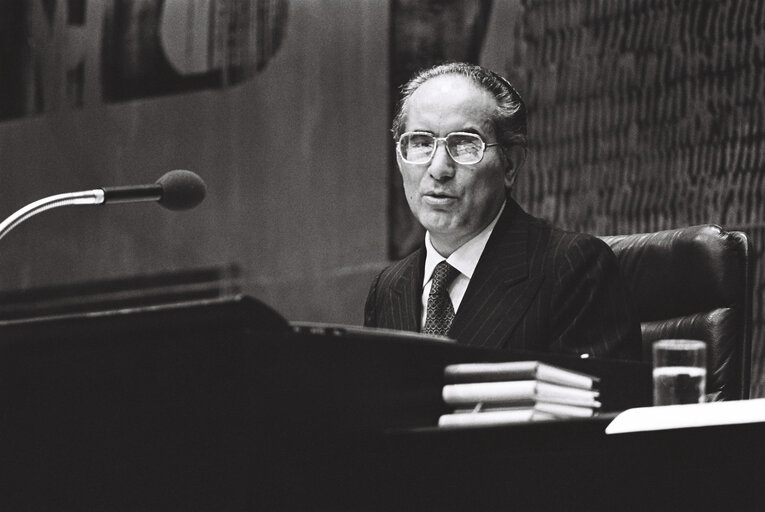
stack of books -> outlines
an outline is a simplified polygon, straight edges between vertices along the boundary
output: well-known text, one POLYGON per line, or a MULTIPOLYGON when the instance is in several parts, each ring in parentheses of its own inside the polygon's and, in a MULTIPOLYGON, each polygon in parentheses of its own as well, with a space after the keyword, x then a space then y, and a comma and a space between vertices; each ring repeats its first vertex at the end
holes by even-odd
POLYGON ((449 427, 493 425, 562 418, 592 417, 600 407, 597 377, 536 361, 516 361, 496 363, 470 363, 449 365, 444 369, 445 384, 442 391, 443 401, 454 409, 452 413, 442 415, 439 419, 439 427, 449 427))

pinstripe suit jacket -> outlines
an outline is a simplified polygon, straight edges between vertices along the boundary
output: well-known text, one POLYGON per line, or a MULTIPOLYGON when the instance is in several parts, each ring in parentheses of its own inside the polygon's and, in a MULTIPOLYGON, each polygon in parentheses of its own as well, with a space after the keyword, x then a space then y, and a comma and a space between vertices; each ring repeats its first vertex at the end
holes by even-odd
MULTIPOLYGON (((449 336, 463 344, 492 348, 581 354, 588 353, 592 356, 641 359, 640 326, 636 311, 620 274, 615 256, 604 242, 593 236, 563 231, 525 213, 513 200, 509 200, 486 245, 449 331, 449 336)), ((425 249, 423 245, 411 255, 383 270, 371 285, 365 308, 365 326, 419 331, 425 249)))

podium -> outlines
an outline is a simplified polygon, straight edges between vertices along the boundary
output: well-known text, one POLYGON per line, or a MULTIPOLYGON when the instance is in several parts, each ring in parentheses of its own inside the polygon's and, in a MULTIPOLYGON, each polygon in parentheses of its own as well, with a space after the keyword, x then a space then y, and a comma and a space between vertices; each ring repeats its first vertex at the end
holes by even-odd
POLYGON ((650 369, 639 363, 590 360, 479 349, 391 333, 340 329, 299 329, 253 297, 235 297, 147 308, 2 322, 0 328, 0 508, 4 510, 381 510, 464 509, 476 504, 497 507, 588 503, 591 510, 605 504, 624 509, 616 501, 673 470, 688 469, 697 483, 709 483, 697 475, 707 459, 725 469, 728 488, 717 496, 738 496, 740 506, 759 500, 745 485, 763 474, 763 425, 694 430, 692 447, 670 433, 608 437, 603 432, 614 411, 650 402, 650 369), (460 362, 530 359, 542 359, 601 376, 604 415, 591 419, 452 431, 436 429, 437 417, 447 409, 440 399, 444 365, 460 362), (656 462, 667 457, 680 457, 663 470, 656 462), (741 469, 739 465, 758 460, 760 470, 741 469), (760 447, 742 450, 756 438, 760 447))

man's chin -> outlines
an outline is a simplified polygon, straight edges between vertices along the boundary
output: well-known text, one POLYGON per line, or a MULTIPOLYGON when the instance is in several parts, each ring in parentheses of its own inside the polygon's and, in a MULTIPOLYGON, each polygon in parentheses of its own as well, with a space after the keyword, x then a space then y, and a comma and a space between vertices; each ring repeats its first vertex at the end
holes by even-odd
POLYGON ((432 233, 443 234, 449 234, 456 230, 457 227, 454 221, 454 216, 450 214, 433 212, 429 212, 429 213, 419 218, 420 222, 426 230, 432 233))

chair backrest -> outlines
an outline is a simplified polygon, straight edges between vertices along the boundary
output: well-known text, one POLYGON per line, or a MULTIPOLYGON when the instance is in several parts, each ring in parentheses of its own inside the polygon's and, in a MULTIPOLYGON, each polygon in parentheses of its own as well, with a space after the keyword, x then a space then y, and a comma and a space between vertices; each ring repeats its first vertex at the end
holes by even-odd
POLYGON ((700 225, 659 232, 601 237, 614 251, 637 306, 642 329, 643 357, 650 362, 652 344, 656 339, 679 338, 704 340, 707 344, 707 400, 729 400, 749 398, 752 326, 752 252, 747 235, 738 231, 726 231, 715 225, 700 225))

